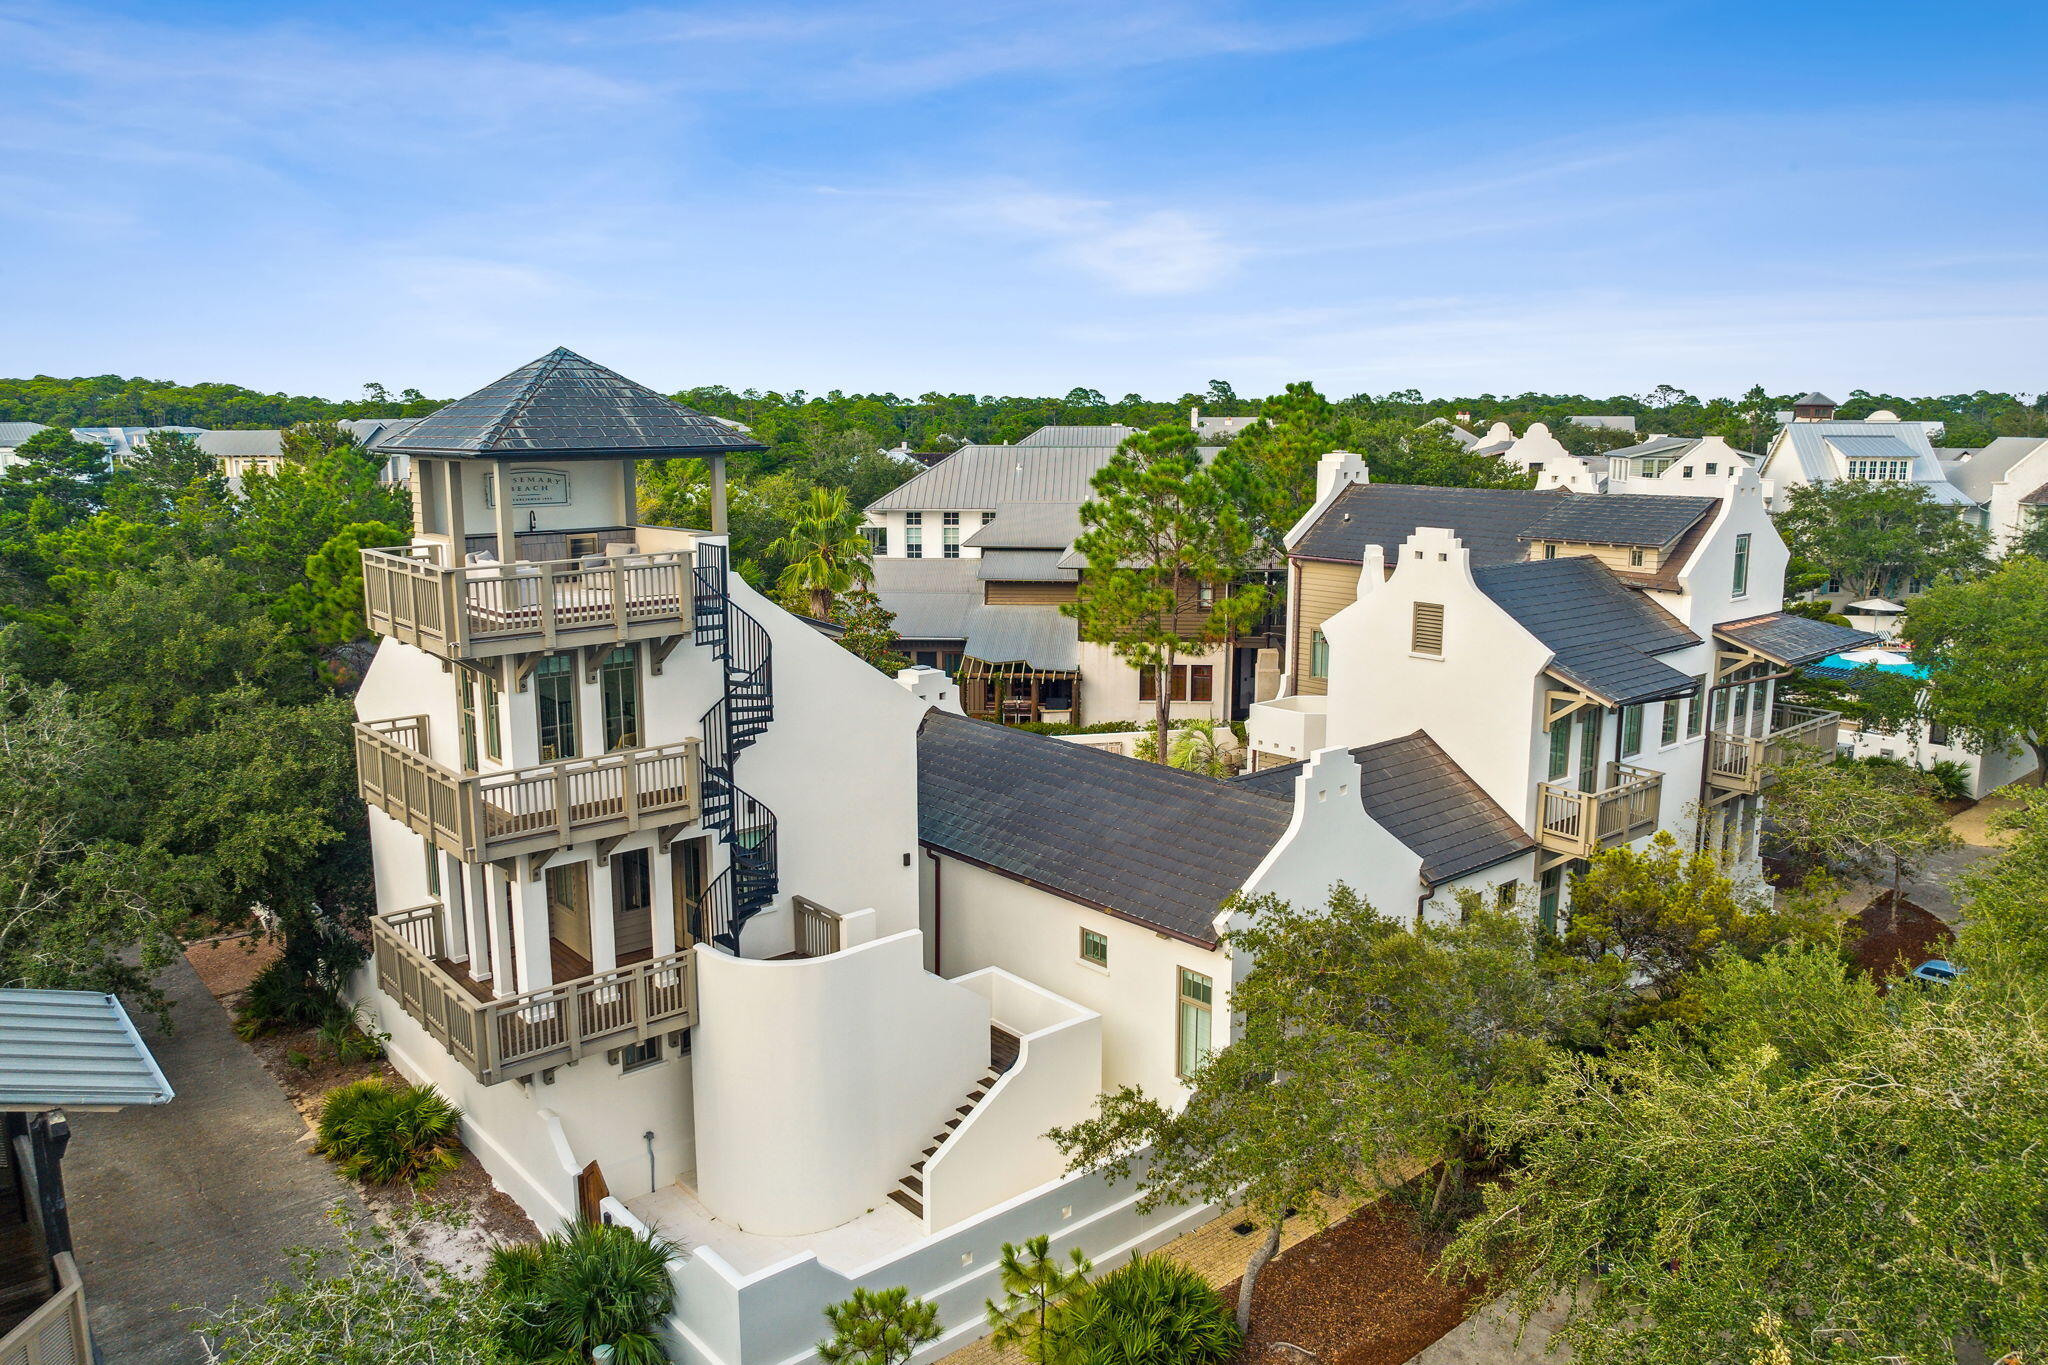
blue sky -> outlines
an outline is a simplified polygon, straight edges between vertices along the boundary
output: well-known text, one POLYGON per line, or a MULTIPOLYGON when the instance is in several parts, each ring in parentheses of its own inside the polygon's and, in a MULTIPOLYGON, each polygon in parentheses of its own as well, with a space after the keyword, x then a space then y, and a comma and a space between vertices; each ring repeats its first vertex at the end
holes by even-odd
POLYGON ((1199 0, 495 5, 231 3, 57 5, 0 1, 0 374, 125 373, 350 397, 365 380, 459 394, 561 343, 664 389, 719 381, 735 387, 1174 394, 1222 377, 1249 393, 1312 377, 1329 392, 1642 391, 1667 381, 1705 394, 1769 388, 1922 392, 2048 388, 2048 83, 2040 71, 2048 20, 2039 4, 1432 0, 1235 4, 1199 0))

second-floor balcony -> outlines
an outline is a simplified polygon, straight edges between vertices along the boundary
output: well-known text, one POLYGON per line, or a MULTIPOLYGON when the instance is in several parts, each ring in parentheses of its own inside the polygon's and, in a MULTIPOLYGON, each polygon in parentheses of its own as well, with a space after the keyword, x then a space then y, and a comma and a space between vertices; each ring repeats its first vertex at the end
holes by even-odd
POLYGON ((1715 788, 1729 793, 1755 794, 1768 784, 1771 768, 1805 754, 1826 759, 1836 752, 1841 715, 1837 712, 1781 703, 1772 708, 1767 732, 1759 736, 1717 731, 1710 735, 1707 757, 1708 782, 1715 788))
POLYGON ((697 1014, 693 959, 687 950, 587 974, 522 993, 492 997, 444 959, 441 906, 435 903, 382 914, 372 919, 372 950, 378 987, 486 1085, 528 1075, 602 1051, 692 1027, 697 1014))
POLYGON ((691 740, 495 772, 465 775, 427 757, 427 718, 415 716, 354 726, 359 789, 363 799, 463 861, 482 862, 556 847, 567 843, 618 836, 644 828, 692 823, 700 817, 701 765, 699 741, 691 740))
POLYGON ((1546 782, 1538 785, 1537 839, 1543 849, 1585 859, 1602 849, 1631 841, 1656 830, 1660 806, 1663 773, 1612 761, 1607 766, 1604 785, 1598 790, 1584 790, 1563 784, 1546 782))
POLYGON ((447 659, 482 659, 529 651, 677 635, 691 629, 694 596, 692 533, 638 526, 618 533, 635 537, 633 542, 607 542, 607 552, 577 558, 449 565, 438 561, 438 547, 425 545, 363 550, 366 617, 370 629, 447 659))

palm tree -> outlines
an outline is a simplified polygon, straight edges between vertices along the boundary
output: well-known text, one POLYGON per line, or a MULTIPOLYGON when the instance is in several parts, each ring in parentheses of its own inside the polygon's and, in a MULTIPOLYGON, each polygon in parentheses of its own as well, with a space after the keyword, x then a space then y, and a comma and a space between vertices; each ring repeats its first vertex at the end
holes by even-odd
POLYGON ((864 522, 863 513, 851 506, 844 489, 815 488, 786 533, 769 546, 769 553, 785 556, 789 562, 778 581, 778 589, 788 598, 807 593, 812 617, 829 620, 834 597, 870 580, 872 548, 860 529, 864 522))
POLYGON ((675 1292, 668 1263, 682 1253, 663 1239, 616 1225, 577 1221, 538 1242, 495 1249, 485 1279, 511 1309, 501 1342, 512 1360, 587 1361, 598 1346, 608 1346, 617 1365, 660 1365, 668 1359, 655 1333, 673 1306, 675 1292))

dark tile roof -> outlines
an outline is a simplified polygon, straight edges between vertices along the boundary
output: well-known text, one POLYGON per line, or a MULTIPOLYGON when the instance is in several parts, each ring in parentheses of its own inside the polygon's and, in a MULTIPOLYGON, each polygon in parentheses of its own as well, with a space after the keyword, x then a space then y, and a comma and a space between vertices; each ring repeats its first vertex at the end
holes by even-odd
POLYGON ((1833 407, 1838 406, 1832 399, 1817 392, 1810 392, 1802 397, 1794 400, 1794 406, 1824 406, 1833 407))
POLYGON ((714 418, 684 406, 565 349, 560 348, 375 443, 377 451, 491 458, 688 455, 765 449, 747 435, 714 418))
POLYGON ((1714 633, 1787 666, 1811 663, 1833 654, 1878 644, 1882 637, 1871 633, 1783 611, 1716 625, 1714 633))
MULTIPOLYGON (((1367 813, 1422 859, 1423 875, 1434 886, 1519 855, 1535 846, 1529 834, 1497 804, 1423 731, 1351 750, 1361 767, 1360 797, 1367 813)), ((1294 779, 1304 765, 1297 763, 1262 770, 1233 779, 1235 784, 1292 798, 1294 779)))
POLYGON ((1381 544, 1391 555, 1420 525, 1452 529, 1471 553, 1474 565, 1511 562, 1524 557, 1524 531, 1575 495, 1559 490, 1526 490, 1447 488, 1390 484, 1355 483, 1346 487, 1290 551, 1298 557, 1358 563, 1368 544, 1381 544))
POLYGON ((1206 945, 1217 943, 1213 921, 1223 901, 1240 889, 1288 827, 1292 813, 1291 792, 1285 797, 934 709, 925 720, 919 739, 919 835, 926 845, 1069 898, 1206 945))
POLYGON ((2026 505, 2037 505, 2048 503, 2048 483, 2023 496, 2019 501, 2026 505))
POLYGON ((1613 705, 1634 704, 1693 692, 1693 679, 1652 657, 1700 643, 1698 636, 1641 592, 1632 591, 1616 574, 1588 555, 1474 568, 1476 586, 1554 652, 1550 670, 1613 705))
POLYGON ((1720 502, 1712 497, 1629 494, 1572 495, 1532 525, 1523 534, 1521 539, 1657 548, 1671 544, 1711 513, 1720 502))

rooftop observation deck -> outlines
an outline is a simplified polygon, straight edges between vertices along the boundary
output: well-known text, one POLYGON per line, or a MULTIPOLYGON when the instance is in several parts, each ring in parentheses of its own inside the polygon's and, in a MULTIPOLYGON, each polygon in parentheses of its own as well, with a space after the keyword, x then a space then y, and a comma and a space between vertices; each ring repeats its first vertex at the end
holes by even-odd
POLYGON ((702 773, 700 742, 696 739, 514 769, 465 775, 427 757, 427 717, 417 716, 354 725, 360 796, 367 802, 465 862, 481 862, 558 847, 569 842, 609 838, 645 828, 692 823, 700 817, 702 773))
POLYGON ((558 533, 556 541, 591 544, 593 552, 568 558, 501 561, 470 553, 460 565, 442 562, 455 554, 446 544, 430 543, 362 551, 368 627, 446 660, 484 660, 522 652, 685 635, 692 629, 694 546, 698 532, 667 527, 627 526, 558 533))

